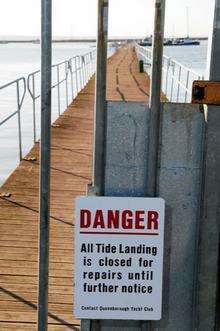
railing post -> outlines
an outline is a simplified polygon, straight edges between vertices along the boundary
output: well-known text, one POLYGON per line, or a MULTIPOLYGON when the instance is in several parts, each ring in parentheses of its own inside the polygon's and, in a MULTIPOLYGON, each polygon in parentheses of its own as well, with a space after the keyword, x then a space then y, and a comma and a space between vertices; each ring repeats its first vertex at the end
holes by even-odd
MULTIPOLYGON (((93 187, 88 190, 88 194, 95 195, 104 195, 104 185, 105 177, 104 179, 105 169, 105 155, 106 133, 106 114, 107 110, 106 93, 107 60, 108 36, 108 0, 98 0, 98 22, 97 45, 96 72, 95 97, 94 126, 94 142, 93 165, 93 187)), ((101 322, 98 320, 87 321, 83 320, 81 326, 81 331, 99 331, 101 328, 101 322)))
POLYGON ((69 68, 71 76, 71 86, 72 98, 72 102, 74 98, 74 94, 73 81, 73 77, 72 62, 72 58, 71 58, 68 63, 69 68))
POLYGON ((75 76, 76 90, 76 95, 77 95, 79 90, 78 83, 78 70, 77 61, 77 57, 74 58, 75 66, 75 76))
POLYGON ((165 88, 165 93, 167 97, 168 89, 168 81, 169 75, 170 63, 171 59, 169 57, 167 60, 166 73, 165 88))
POLYGON ((155 16, 154 29, 153 48, 152 71, 151 79, 150 98, 150 116, 149 149, 149 160, 148 171, 147 192, 148 196, 155 196, 156 192, 156 179, 157 157, 159 130, 160 103, 161 90, 162 80, 162 71, 163 49, 164 34, 165 12, 165 0, 155 0, 155 16))
POLYGON ((187 72, 186 84, 185 89, 185 100, 184 98, 186 104, 187 100, 188 93, 189 81, 189 69, 187 72))
POLYGON ((50 207, 50 160, 51 126, 51 53, 52 31, 52 0, 41 0, 41 9, 42 13, 41 22, 41 133, 40 156, 40 226, 39 231, 40 235, 39 242, 39 277, 38 300, 38 331, 47 331, 48 307, 48 292, 49 260, 49 229, 50 207))
POLYGON ((19 158, 21 162, 22 159, 22 142, 21 125, 21 118, 20 109, 21 111, 20 99, 19 82, 18 80, 16 85, 17 93, 17 103, 18 111, 17 109, 18 119, 18 128, 19 144, 19 158))
POLYGON ((79 73, 80 87, 80 92, 83 86, 82 77, 82 72, 81 61, 81 57, 79 56, 77 56, 79 65, 79 73))
POLYGON ((173 100, 174 85, 175 73, 175 62, 172 61, 171 63, 172 67, 172 72, 171 87, 170 102, 174 101, 173 100))
POLYGON ((58 105, 58 115, 62 114, 61 113, 61 109, 60 111, 61 108, 60 101, 60 82, 59 84, 60 80, 59 67, 59 65, 57 65, 57 97, 58 101, 57 99, 58 105))
MULTIPOLYGON (((197 309, 197 321, 196 330, 200 331, 207 330, 220 330, 220 318, 219 314, 220 300, 220 279, 219 256, 220 239, 219 235, 220 225, 220 155, 220 106, 208 106, 206 140, 205 160, 203 177, 204 181, 202 203, 202 216, 200 222, 199 260, 199 273, 197 282, 198 286, 197 309)), ((210 41, 209 68, 209 75, 208 79, 220 81, 220 0, 215 0, 214 14, 213 31, 210 41)))
POLYGON ((177 96, 177 102, 179 102, 180 87, 181 79, 182 68, 183 67, 179 66, 179 70, 178 81, 177 96))
POLYGON ((69 104, 68 95, 68 63, 69 62, 65 61, 65 79, 66 93, 66 106, 67 108, 69 104))
MULTIPOLYGON (((149 162, 148 163, 147 186, 147 193, 146 191, 148 197, 155 197, 157 192, 156 193, 157 185, 157 173, 158 151, 159 129, 160 115, 160 111, 161 101, 160 103, 162 80, 163 50, 164 35, 165 13, 165 0, 155 0, 155 10, 154 33, 153 43, 152 66, 151 82, 150 93, 150 100, 149 104, 150 108, 149 135, 148 158, 149 162)), ((150 322, 142 322, 142 330, 149 331, 153 329, 153 323, 149 321, 150 322)))
POLYGON ((104 191, 104 175, 105 153, 106 117, 106 87, 107 57, 108 35, 108 0, 98 0, 98 25, 97 48, 96 78, 95 103, 94 133, 94 144, 93 167, 93 184, 98 195, 103 195, 104 191))
POLYGON ((82 76, 83 88, 85 85, 85 67, 84 56, 81 55, 81 59, 82 69, 82 76))
POLYGON ((35 93, 35 76, 33 73, 32 80, 32 85, 33 95, 32 99, 33 109, 33 132, 34 130, 33 134, 34 144, 36 141, 36 108, 35 93))

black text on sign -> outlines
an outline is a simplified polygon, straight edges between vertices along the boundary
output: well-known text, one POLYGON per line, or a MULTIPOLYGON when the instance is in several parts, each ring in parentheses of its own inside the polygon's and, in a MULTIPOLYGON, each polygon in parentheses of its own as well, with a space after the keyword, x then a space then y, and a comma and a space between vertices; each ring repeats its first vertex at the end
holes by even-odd
POLYGON ((76 247, 75 302, 75 315, 80 318, 99 319, 110 319, 159 320, 161 316, 162 293, 163 250, 164 228, 164 200, 159 198, 80 197, 76 199, 76 247))

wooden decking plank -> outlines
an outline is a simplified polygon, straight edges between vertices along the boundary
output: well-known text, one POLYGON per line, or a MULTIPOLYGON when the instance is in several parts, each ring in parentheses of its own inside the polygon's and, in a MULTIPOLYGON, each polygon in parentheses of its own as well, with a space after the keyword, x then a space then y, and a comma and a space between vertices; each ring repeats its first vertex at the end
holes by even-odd
MULTIPOLYGON (((50 237, 49 308, 49 331, 79 330, 80 322, 73 315, 73 305, 74 263, 73 259, 74 235, 74 198, 79 195, 85 195, 87 184, 91 181, 92 167, 93 134, 94 76, 72 103, 56 121, 57 127, 52 127, 51 170, 51 204, 50 237)), ((37 141, 27 156, 36 157, 36 161, 31 162, 23 160, 0 189, 0 193, 5 192, 11 192, 10 198, 0 199, 0 330, 36 330, 36 324, 38 257, 38 231, 39 157, 39 145, 37 141)), ((138 62, 131 45, 119 50, 108 62, 108 79, 107 98, 111 100, 119 101, 123 99, 129 101, 142 101, 147 102, 148 98, 146 93, 149 89, 149 78, 144 74, 138 73, 138 62)))
MULTIPOLYGON (((7 285, 6 289, 10 284, 15 284, 17 285, 22 284, 24 283, 28 285, 32 284, 37 285, 37 276, 31 275, 33 276, 28 276, 12 275, 14 276, 8 275, 1 275, 1 287, 7 285)), ((73 287, 73 283, 71 278, 55 278, 51 277, 49 281, 50 286, 56 285, 57 286, 69 286, 73 287)))
MULTIPOLYGON (((9 323, 1 322, 1 331, 9 331, 7 330, 16 331, 36 331, 36 327, 35 323, 9 323)), ((79 330, 79 326, 74 325, 68 326, 62 325, 62 326, 50 324, 48 327, 48 331, 69 331, 73 330, 77 331, 79 330)))

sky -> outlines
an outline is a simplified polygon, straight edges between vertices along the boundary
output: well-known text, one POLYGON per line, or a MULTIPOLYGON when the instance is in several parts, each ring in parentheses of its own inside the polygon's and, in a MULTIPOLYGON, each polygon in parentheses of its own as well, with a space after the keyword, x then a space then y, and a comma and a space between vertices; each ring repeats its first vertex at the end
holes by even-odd
MULTIPOLYGON (((97 17, 97 0, 53 0, 53 36, 80 37, 92 37, 96 36, 97 17)), ((155 0, 109 0, 109 36, 145 36, 151 34, 153 30, 154 12, 154 4, 155 0)), ((187 34, 187 30, 186 7, 189 6, 189 27, 190 35, 197 36, 208 36, 211 24, 214 0, 166 0, 166 17, 165 32, 166 36, 183 36, 187 34)), ((40 36, 40 6, 41 0, 0 0, 1 9, 0 14, 0 36, 40 36)))

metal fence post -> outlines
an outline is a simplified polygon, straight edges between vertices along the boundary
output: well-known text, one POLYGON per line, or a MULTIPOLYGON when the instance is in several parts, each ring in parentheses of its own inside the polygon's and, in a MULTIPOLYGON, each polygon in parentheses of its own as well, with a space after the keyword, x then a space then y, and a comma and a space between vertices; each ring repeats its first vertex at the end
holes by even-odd
POLYGON ((79 90, 78 83, 78 72, 77 59, 77 55, 74 59, 75 65, 75 77, 76 91, 76 95, 77 95, 79 90))
MULTIPOLYGON (((220 326, 219 308, 220 304, 219 281, 219 252, 220 206, 220 143, 220 106, 210 106, 208 109, 206 139, 206 145, 204 171, 204 182, 202 204, 202 215, 200 223, 199 258, 198 290, 197 303, 197 330, 201 331, 206 330, 219 330, 220 326)), ((213 32, 211 39, 210 56, 209 80, 220 80, 220 0, 215 0, 213 32)))
MULTIPOLYGON (((148 158, 149 162, 148 163, 147 186, 147 196, 152 197, 156 196, 157 178, 158 145, 159 135, 159 131, 160 105, 160 101, 162 81, 163 54, 164 29, 165 21, 165 0, 155 0, 155 10, 154 33, 153 43, 152 66, 151 80, 150 95, 150 100, 149 104, 150 108, 149 133, 148 158)), ((142 330, 153 330, 153 322, 142 322, 142 330)))
POLYGON ((16 84, 17 94, 17 105, 18 109, 17 113, 18 117, 18 129, 19 145, 19 158, 21 162, 22 159, 22 141, 21 124, 21 116, 20 109, 21 111, 20 99, 19 82, 18 80, 16 84))
POLYGON ((36 108, 35 93, 35 79, 33 75, 32 77, 32 84, 33 96, 32 100, 33 106, 33 138, 35 144, 36 141, 36 108))
POLYGON ((68 97, 68 63, 69 62, 65 61, 65 80, 66 94, 66 106, 67 108, 69 104, 68 97))
POLYGON ((96 80, 95 103, 94 133, 94 144, 93 167, 93 184, 95 189, 99 195, 103 195, 104 191, 104 175, 105 153, 105 146, 106 124, 106 87, 107 65, 107 57, 108 35, 108 0, 98 0, 98 25, 97 48, 96 80))
POLYGON ((165 12, 165 0, 155 0, 155 14, 154 31, 153 48, 152 71, 151 79, 150 98, 150 103, 149 142, 149 159, 148 170, 147 191, 147 195, 153 197, 156 193, 156 183, 157 161, 158 142, 159 134, 159 127, 160 105, 160 100, 162 80, 162 71, 163 49, 164 34, 165 12))
POLYGON ((48 292, 49 260, 49 228, 50 206, 50 147, 51 135, 50 131, 51 123, 51 52, 52 30, 52 0, 41 0, 41 7, 42 14, 41 21, 41 135, 40 158, 40 226, 39 231, 40 235, 39 242, 39 278, 38 301, 38 331, 47 331, 48 305, 48 292))
POLYGON ((59 64, 57 67, 57 90, 58 106, 58 115, 62 114, 61 113, 60 108, 61 110, 60 99, 60 77, 59 68, 59 64))
POLYGON ((68 66, 70 71, 71 77, 71 86, 72 98, 71 103, 73 101, 74 97, 74 89, 73 80, 73 76, 72 61, 72 57, 68 62, 68 66))
MULTIPOLYGON (((88 195, 104 195, 105 167, 106 122, 107 103, 106 100, 106 88, 107 66, 108 35, 108 0, 98 0, 98 21, 97 44, 96 73, 95 95, 94 124, 94 141, 93 164, 93 180, 92 187, 88 187, 88 195)), ((81 331, 99 331, 101 328, 101 324, 99 320, 83 320, 81 324, 81 331)))

